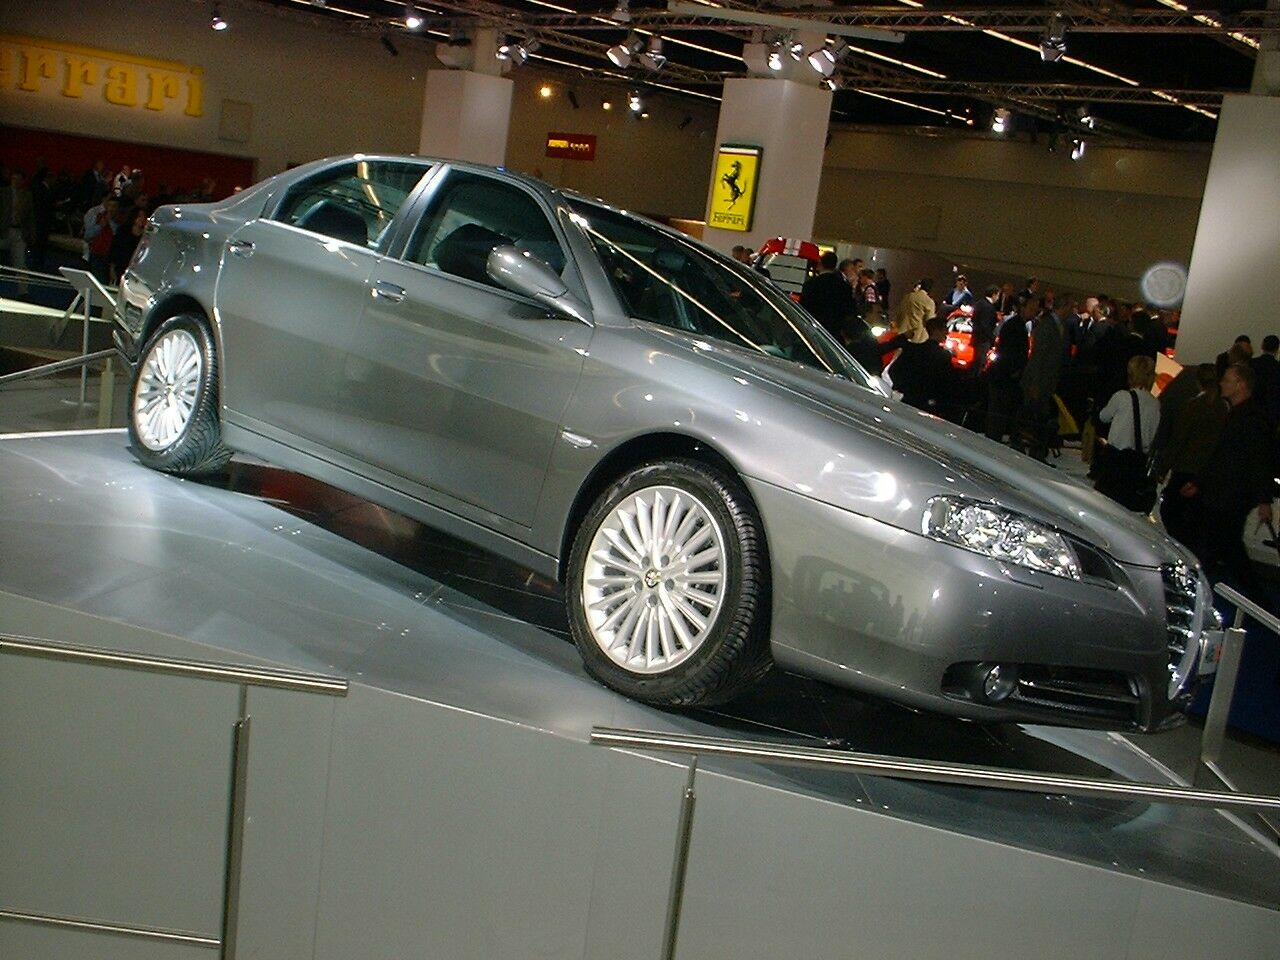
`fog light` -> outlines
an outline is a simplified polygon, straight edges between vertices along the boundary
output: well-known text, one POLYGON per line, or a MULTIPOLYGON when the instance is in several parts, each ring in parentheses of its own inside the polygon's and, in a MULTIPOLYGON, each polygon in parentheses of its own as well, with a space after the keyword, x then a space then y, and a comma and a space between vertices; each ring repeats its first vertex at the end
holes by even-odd
POLYGON ((995 665, 989 669, 983 680, 983 695, 990 702, 999 702, 1009 696, 1015 688, 1017 683, 1017 673, 1016 668, 1009 666, 995 665))

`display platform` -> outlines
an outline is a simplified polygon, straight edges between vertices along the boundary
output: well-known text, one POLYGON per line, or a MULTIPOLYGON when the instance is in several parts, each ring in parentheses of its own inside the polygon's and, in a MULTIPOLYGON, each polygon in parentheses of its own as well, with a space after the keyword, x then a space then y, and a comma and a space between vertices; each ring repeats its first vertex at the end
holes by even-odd
MULTIPOLYGON (((601 726, 839 746, 863 752, 1168 784, 1173 777, 1124 737, 1100 732, 974 724, 917 713, 781 675, 746 700, 719 711, 666 712, 633 703, 587 678, 568 636, 556 585, 369 503, 268 465, 238 462, 217 482, 186 481, 143 469, 128 452, 123 431, 0 438, 0 632, 133 652, 283 667, 349 679, 350 696, 337 701, 253 688, 245 705, 254 723, 239 939, 272 958, 447 956, 665 957, 682 794, 691 783, 696 794, 674 956, 786 956, 1037 957, 1272 956, 1280 935, 1280 857, 1257 835, 1213 810, 1138 802, 1067 799, 709 758, 697 762, 590 745, 590 729, 601 726)), ((220 863, 226 787, 195 787, 153 811, 161 819, 213 790, 220 805, 168 832, 148 827, 144 841, 172 866, 132 900, 91 876, 68 880, 68 863, 91 863, 100 836, 41 836, 83 806, 54 763, 83 760, 67 737, 118 739, 113 723, 143 740, 201 710, 221 722, 237 708, 166 679, 132 675, 128 690, 98 706, 93 668, 0 657, 0 721, 23 734, 0 748, 0 763, 36 764, 30 783, 0 776, 0 910, 99 917, 141 910, 152 927, 201 931, 216 929, 217 890, 208 877, 182 885, 180 874, 203 854, 220 863), (208 821, 207 838, 189 824, 208 821)), ((179 744, 157 740, 152 774, 186 763, 185 741, 225 764, 225 743, 194 725, 179 744)), ((30 940, 34 925, 0 922, 0 956, 57 955, 30 940)), ((111 776, 134 775, 123 747, 111 776)), ((122 794, 119 817, 134 816, 122 794)))

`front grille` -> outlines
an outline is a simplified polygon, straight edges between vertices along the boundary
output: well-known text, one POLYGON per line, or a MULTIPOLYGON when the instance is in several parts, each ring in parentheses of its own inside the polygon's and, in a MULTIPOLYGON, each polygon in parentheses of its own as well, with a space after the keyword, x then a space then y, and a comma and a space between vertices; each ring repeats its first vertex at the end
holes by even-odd
POLYGON ((1168 667, 1169 679, 1168 697, 1171 701, 1184 697, 1190 692, 1198 651, 1202 618, 1197 615, 1198 583, 1194 572, 1184 564, 1168 564, 1161 568, 1166 605, 1168 667))

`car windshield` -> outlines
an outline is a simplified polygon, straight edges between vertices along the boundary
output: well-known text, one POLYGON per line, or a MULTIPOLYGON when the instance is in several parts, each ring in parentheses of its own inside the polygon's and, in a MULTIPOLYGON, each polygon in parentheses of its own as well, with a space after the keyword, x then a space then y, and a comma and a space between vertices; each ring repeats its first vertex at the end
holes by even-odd
POLYGON ((632 317, 711 339, 716 339, 823 370, 874 390, 869 375, 789 298, 762 275, 751 268, 709 252, 684 238, 631 216, 575 199, 569 205, 588 235, 624 307, 632 317))

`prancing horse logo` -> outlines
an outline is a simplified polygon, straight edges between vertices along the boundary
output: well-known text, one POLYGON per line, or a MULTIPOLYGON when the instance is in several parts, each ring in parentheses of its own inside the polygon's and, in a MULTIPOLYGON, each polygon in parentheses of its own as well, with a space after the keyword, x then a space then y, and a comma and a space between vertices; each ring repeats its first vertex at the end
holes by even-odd
POLYGON ((730 197, 728 206, 731 210, 745 192, 738 182, 742 172, 742 162, 736 160, 731 163, 731 172, 721 176, 722 183, 728 188, 730 197))

